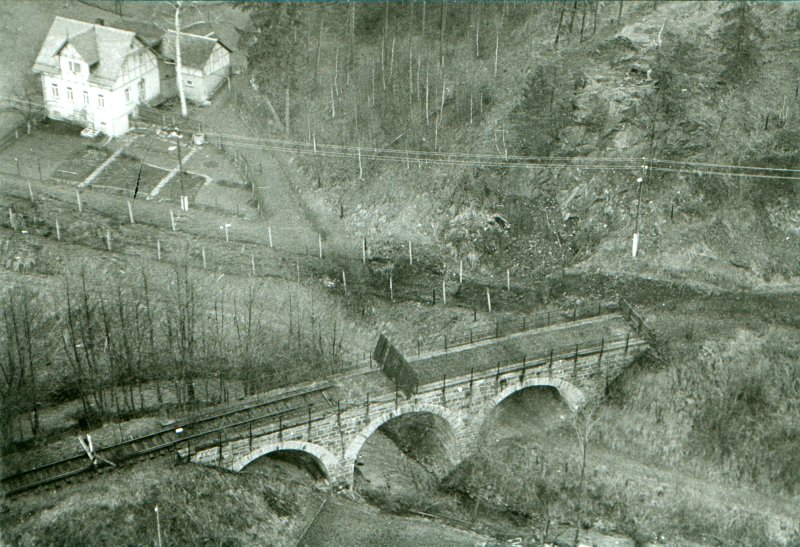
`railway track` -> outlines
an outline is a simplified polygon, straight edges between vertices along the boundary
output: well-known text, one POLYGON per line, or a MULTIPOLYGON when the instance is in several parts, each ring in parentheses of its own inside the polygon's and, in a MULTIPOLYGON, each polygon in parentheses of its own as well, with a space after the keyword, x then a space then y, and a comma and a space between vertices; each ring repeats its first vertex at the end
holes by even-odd
POLYGON ((337 399, 333 383, 328 381, 309 387, 299 388, 283 394, 279 397, 245 406, 193 417, 171 423, 159 431, 105 447, 96 447, 95 454, 99 457, 93 463, 86 454, 71 457, 33 468, 2 478, 2 494, 12 496, 44 486, 54 486, 91 475, 95 472, 105 472, 128 462, 151 458, 168 453, 177 453, 180 448, 199 449, 203 443, 207 444, 226 438, 244 427, 263 426, 310 414, 314 410, 335 406, 337 399))

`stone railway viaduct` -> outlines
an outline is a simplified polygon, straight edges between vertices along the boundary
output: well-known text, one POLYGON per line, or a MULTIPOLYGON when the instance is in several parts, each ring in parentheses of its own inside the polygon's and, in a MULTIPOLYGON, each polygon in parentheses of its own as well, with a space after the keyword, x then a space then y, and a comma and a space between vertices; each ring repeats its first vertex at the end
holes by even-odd
MULTIPOLYGON (((352 487, 355 467, 360 450, 369 437, 384 424, 398 417, 427 414, 434 423, 433 430, 445 447, 451 464, 455 465, 470 454, 491 411, 505 399, 521 390, 541 386, 554 387, 573 412, 592 399, 600 396, 634 359, 648 348, 643 321, 628 307, 622 313, 628 321, 629 332, 621 336, 588 345, 579 344, 572 350, 557 350, 509 363, 485 363, 480 370, 417 385, 405 392, 398 386, 393 393, 387 393, 372 400, 339 402, 338 407, 283 419, 280 424, 272 423, 248 430, 195 452, 186 449, 180 454, 190 461, 239 471, 258 458, 273 452, 288 450, 301 451, 313 457, 331 484, 352 487)), ((397 360, 399 354, 382 336, 374 355, 386 372, 391 352, 397 360)), ((425 357, 413 361, 416 368, 424 366, 425 357)), ((400 357, 401 366, 410 366, 400 357)))

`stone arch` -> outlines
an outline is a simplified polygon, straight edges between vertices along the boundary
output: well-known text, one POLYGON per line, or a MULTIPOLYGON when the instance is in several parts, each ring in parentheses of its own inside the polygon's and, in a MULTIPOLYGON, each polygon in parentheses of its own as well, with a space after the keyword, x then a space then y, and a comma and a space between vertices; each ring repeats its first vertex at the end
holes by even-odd
POLYGON ((505 388, 492 399, 486 410, 488 412, 492 410, 505 399, 517 392, 528 388, 537 386, 552 387, 556 389, 571 411, 575 412, 587 403, 585 394, 578 388, 569 382, 558 378, 542 377, 531 377, 520 383, 514 383, 505 388))
POLYGON ((310 455, 318 464, 323 473, 327 478, 331 478, 332 474, 337 467, 338 463, 338 459, 327 449, 317 444, 301 441, 281 441, 277 442, 271 442, 258 447, 247 454, 236 460, 231 464, 230 469, 234 471, 240 471, 259 457, 275 452, 283 450, 291 450, 300 451, 310 455))
MULTIPOLYGON (((382 415, 378 418, 374 419, 359 432, 355 436, 350 442, 345 452, 344 460, 348 466, 354 465, 357 457, 367 439, 382 426, 388 422, 403 415, 418 414, 431 414, 440 418, 448 424, 455 444, 459 441, 459 432, 460 428, 456 418, 447 408, 438 405, 408 403, 400 406, 382 415)), ((452 452, 456 451, 457 447, 453 445, 452 452)))

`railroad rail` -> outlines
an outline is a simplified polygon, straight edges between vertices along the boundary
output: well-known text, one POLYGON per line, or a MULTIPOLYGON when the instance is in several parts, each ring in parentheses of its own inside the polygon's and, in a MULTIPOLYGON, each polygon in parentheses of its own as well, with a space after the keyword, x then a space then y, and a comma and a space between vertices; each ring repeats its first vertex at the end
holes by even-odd
POLYGON ((94 471, 103 472, 113 468, 105 459, 116 465, 165 453, 175 453, 181 448, 200 448, 202 438, 213 438, 217 440, 246 425, 251 432, 254 423, 257 427, 277 423, 282 427, 283 422, 311 413, 312 409, 327 408, 337 403, 333 382, 328 381, 286 392, 279 397, 242 407, 176 421, 156 432, 104 447, 98 447, 95 453, 101 458, 94 463, 84 454, 63 459, 4 477, 0 480, 3 494, 11 496, 41 487, 67 482, 76 477, 94 471))

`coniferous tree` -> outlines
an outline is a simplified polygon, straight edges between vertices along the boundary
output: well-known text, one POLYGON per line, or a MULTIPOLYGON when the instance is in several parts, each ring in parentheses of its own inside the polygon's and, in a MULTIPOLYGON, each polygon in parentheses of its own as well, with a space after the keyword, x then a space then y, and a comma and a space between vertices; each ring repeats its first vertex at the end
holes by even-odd
POLYGON ((722 14, 722 18, 726 23, 720 30, 718 34, 719 41, 723 48, 720 60, 722 67, 722 76, 725 81, 734 84, 746 83, 757 75, 759 66, 762 59, 761 43, 765 36, 760 17, 755 13, 750 2, 736 2, 733 8, 722 14))

